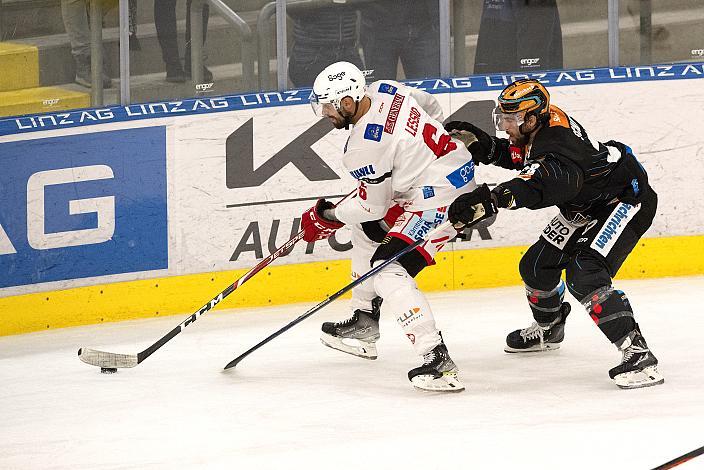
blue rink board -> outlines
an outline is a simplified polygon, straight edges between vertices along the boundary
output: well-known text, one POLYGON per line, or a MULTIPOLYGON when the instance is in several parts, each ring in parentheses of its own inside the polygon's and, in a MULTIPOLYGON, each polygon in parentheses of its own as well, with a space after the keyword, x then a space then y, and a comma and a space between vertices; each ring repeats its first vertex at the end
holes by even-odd
POLYGON ((168 267, 167 199, 166 182, 166 128, 159 126, 0 143, 0 152, 3 170, 0 174, 0 222, 7 236, 4 243, 0 244, 0 288, 5 287, 130 272, 164 269, 168 267), (114 220, 110 210, 104 210, 102 224, 115 226, 110 238, 98 243, 81 243, 82 234, 100 226, 98 213, 89 209, 82 213, 70 213, 71 201, 85 200, 94 201, 100 198, 114 210, 114 220), (59 243, 58 247, 37 246, 29 241, 28 230, 35 234, 63 234, 68 243, 59 243), (112 176, 87 180, 72 176, 77 168, 99 170, 112 176), (28 195, 28 181, 35 189, 38 180, 51 181, 52 177, 55 183, 43 184, 28 195), (56 174, 68 175, 69 182, 56 182, 56 174), (32 203, 43 195, 45 203, 32 203), (43 229, 37 222, 43 220, 43 229))

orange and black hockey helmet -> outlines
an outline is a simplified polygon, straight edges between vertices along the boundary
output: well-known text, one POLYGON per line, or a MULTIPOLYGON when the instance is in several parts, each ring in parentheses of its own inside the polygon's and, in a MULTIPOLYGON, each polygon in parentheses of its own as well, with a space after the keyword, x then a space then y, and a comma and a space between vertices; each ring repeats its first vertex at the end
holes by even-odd
POLYGON ((539 120, 547 119, 549 115, 550 97, 549 93, 545 87, 537 80, 531 79, 522 79, 514 82, 507 86, 501 93, 498 100, 499 102, 498 108, 502 113, 507 114, 522 112, 526 111, 526 115, 535 114, 539 120))

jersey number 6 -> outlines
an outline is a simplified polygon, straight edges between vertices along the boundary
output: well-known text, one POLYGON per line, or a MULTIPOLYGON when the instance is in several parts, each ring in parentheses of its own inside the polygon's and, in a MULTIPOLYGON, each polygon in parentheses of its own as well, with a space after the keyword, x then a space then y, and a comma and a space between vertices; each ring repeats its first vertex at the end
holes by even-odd
POLYGON ((426 123, 423 129, 423 135, 424 141, 438 158, 443 156, 457 148, 456 143, 452 141, 450 135, 443 133, 441 133, 437 143, 434 139, 437 128, 430 123, 426 123))

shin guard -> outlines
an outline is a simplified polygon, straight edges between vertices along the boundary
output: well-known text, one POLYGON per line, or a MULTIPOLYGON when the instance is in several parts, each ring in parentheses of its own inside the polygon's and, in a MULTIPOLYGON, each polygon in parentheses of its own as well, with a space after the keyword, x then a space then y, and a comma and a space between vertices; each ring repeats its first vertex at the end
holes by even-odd
POLYGON ((418 355, 423 355, 443 341, 436 326, 433 314, 425 297, 418 288, 415 281, 400 264, 392 263, 380 272, 374 279, 374 287, 378 295, 384 299, 383 308, 385 312, 389 312, 394 316, 413 346, 418 355))
POLYGON ((564 297, 565 289, 565 284, 561 279, 556 287, 549 291, 539 290, 526 285, 526 295, 535 320, 540 325, 544 325, 552 323, 558 317, 564 297))
POLYGON ((611 342, 619 346, 636 327, 632 309, 625 293, 619 290, 615 290, 610 285, 599 288, 580 301, 594 322, 611 342))

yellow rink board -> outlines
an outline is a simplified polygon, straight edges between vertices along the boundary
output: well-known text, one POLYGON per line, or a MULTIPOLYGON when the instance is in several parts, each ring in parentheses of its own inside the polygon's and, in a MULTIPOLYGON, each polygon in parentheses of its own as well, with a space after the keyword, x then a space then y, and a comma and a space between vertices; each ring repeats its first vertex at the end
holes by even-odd
MULTIPOLYGON (((186 315, 195 311, 248 270, 238 270, 117 283, 0 298, 0 336, 47 329, 177 314, 186 315)), ((318 302, 350 282, 350 261, 344 260, 302 264, 274 266, 260 272, 215 308, 253 307, 302 302, 318 302)), ((527 247, 503 247, 497 248, 441 252, 434 267, 419 274, 418 281, 422 290, 429 291, 495 287, 522 284, 518 272, 518 262, 527 247)), ((704 274, 704 235, 642 239, 618 274, 617 279, 631 279, 704 274)))
POLYGON ((54 112, 84 108, 90 106, 90 96, 88 93, 70 90, 59 87, 37 87, 19 90, 0 92, 0 117, 50 112, 54 112))
POLYGON ((37 87, 39 86, 39 56, 37 46, 5 42, 0 42, 0 91, 6 91, 37 87))

